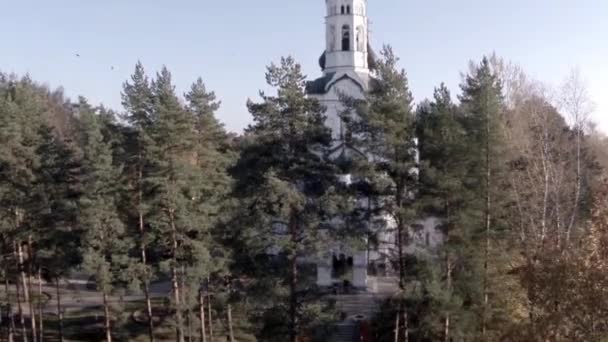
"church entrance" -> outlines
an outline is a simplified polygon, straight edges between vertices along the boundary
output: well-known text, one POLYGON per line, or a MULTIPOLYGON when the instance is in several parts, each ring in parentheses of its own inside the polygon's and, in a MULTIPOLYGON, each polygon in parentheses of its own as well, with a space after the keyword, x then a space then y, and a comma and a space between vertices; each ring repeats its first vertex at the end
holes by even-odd
POLYGON ((334 254, 332 255, 331 272, 331 277, 333 281, 334 292, 339 293, 346 293, 350 292, 353 286, 353 269, 354 271, 353 257, 349 256, 348 257, 342 253, 338 255, 334 254))
POLYGON ((357 289, 359 290, 367 288, 367 252, 356 252, 352 254, 337 250, 326 254, 324 258, 319 259, 317 263, 317 285, 325 287, 331 287, 339 291, 357 289))
POLYGON ((348 257, 344 254, 337 255, 333 253, 332 260, 332 278, 350 282, 352 280, 353 270, 353 257, 348 257))

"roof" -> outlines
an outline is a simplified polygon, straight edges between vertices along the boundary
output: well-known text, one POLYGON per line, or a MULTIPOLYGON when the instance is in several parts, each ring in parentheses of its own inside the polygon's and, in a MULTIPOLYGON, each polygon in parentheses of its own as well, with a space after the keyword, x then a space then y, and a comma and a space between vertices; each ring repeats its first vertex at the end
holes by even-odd
POLYGON ((328 83, 332 80, 335 74, 336 73, 328 73, 323 76, 313 81, 308 81, 306 85, 306 92, 309 94, 325 94, 326 92, 326 87, 328 83))
POLYGON ((330 72, 312 81, 308 81, 306 85, 306 93, 310 95, 319 95, 326 94, 333 85, 345 79, 350 80, 356 84, 364 93, 368 87, 373 87, 377 86, 377 80, 369 75, 355 73, 353 76, 346 72, 337 77, 335 72, 330 72))

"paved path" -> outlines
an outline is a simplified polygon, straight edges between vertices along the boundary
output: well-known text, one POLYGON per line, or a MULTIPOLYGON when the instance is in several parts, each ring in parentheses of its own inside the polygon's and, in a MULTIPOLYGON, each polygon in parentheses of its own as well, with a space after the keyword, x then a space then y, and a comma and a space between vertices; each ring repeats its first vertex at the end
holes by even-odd
MULTIPOLYGON (((102 294, 98 291, 87 289, 88 282, 80 280, 65 280, 60 285, 61 302, 63 310, 70 311, 74 311, 94 307, 99 307, 103 305, 103 301, 102 294)), ((163 298, 169 296, 171 292, 171 285, 169 281, 164 281, 151 284, 150 289, 152 298, 163 298)), ((56 313, 57 308, 56 287, 46 284, 42 286, 42 291, 51 297, 44 307, 45 313, 56 313)), ((135 295, 115 296, 109 296, 110 303, 142 301, 146 298, 142 293, 135 295)), ((14 301, 16 298, 15 294, 16 290, 14 285, 10 285, 9 290, 12 294, 14 309, 18 310, 14 301)), ((38 283, 33 281, 33 293, 38 294, 38 283)), ((5 293, 5 287, 2 286, 0 298, 6 298, 5 293)), ((29 308, 22 304, 22 309, 26 315, 29 313, 29 308)))

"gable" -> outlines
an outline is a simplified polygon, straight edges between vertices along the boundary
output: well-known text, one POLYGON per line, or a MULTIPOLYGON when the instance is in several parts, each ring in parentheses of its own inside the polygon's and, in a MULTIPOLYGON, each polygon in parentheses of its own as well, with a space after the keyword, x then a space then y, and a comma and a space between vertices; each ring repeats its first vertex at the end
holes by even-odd
POLYGON ((332 81, 326 86, 327 92, 333 91, 336 92, 342 92, 348 94, 352 96, 357 96, 365 92, 364 86, 357 80, 353 78, 347 74, 345 74, 340 77, 332 81))
POLYGON ((342 92, 359 98, 365 91, 366 87, 363 82, 357 75, 353 76, 347 73, 339 75, 333 72, 325 75, 312 81, 307 82, 306 89, 307 94, 312 95, 323 95, 330 94, 337 98, 338 92, 342 92))

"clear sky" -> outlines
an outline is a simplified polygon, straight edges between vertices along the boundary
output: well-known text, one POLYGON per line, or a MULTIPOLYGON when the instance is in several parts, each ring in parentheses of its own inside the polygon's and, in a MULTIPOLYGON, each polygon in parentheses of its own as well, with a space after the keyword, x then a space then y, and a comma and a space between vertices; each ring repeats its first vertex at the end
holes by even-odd
MULTIPOLYGON (((183 92, 199 75, 224 103, 218 117, 232 130, 239 131, 251 120, 244 105, 248 97, 255 98, 264 84, 265 66, 283 55, 294 55, 311 79, 321 74, 316 61, 324 48, 324 22, 325 6, 322 0, 0 0, 0 30, 2 37, 0 48, 0 70, 7 72, 28 73, 36 80, 47 83, 52 87, 63 86, 69 96, 84 95, 94 103, 102 103, 121 111, 120 94, 122 84, 130 75, 137 60, 141 60, 149 73, 166 64, 172 72, 178 91, 183 92)), ((417 101, 431 95, 434 87, 443 81, 455 91, 467 61, 492 52, 520 64, 534 77, 551 84, 559 84, 572 68, 578 66, 589 85, 596 108, 595 118, 608 133, 608 0, 369 0, 368 10, 371 21, 371 42, 377 52, 384 43, 390 43, 401 58, 401 65, 408 73, 412 90, 417 101)))

